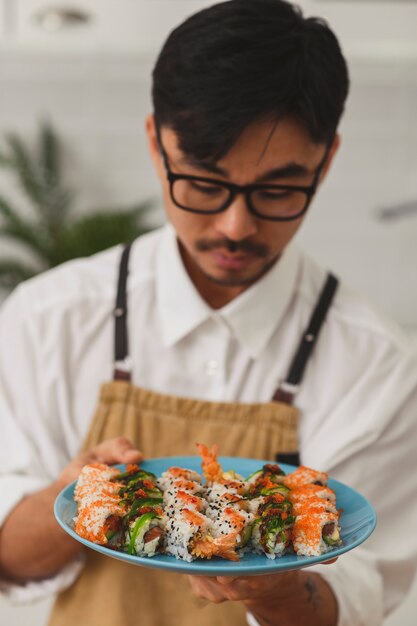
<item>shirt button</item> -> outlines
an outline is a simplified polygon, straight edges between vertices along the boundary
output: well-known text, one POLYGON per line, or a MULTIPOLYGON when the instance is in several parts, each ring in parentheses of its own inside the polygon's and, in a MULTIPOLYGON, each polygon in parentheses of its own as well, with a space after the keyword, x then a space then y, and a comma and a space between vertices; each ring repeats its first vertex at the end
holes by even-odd
POLYGON ((209 359, 205 364, 205 368, 204 366, 205 371, 208 376, 214 376, 218 373, 219 365, 217 361, 213 359, 209 359))

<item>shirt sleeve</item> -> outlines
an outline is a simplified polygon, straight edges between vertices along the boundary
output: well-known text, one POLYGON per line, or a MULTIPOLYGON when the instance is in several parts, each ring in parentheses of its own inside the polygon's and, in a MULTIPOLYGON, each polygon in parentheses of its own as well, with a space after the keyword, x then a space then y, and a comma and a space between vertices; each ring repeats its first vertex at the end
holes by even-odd
MULTIPOLYGON (((54 432, 44 417, 43 391, 40 374, 39 350, 40 334, 32 316, 28 315, 30 308, 25 288, 18 288, 0 309, 0 510, 0 528, 10 513, 23 498, 40 490, 53 482, 64 462, 64 453, 54 449, 54 432), (43 438, 43 449, 38 443, 43 438)), ((17 602, 30 601, 48 594, 57 592, 69 586, 78 574, 83 564, 79 559, 65 568, 54 577, 21 585, 12 584, 4 580, 0 580, 0 592, 17 602)))
POLYGON ((66 589, 71 586, 78 577, 84 566, 85 558, 81 554, 68 564, 58 573, 52 577, 34 581, 29 581, 22 585, 14 584, 8 582, 0 579, 0 592, 7 600, 13 604, 20 605, 29 604, 55 594, 66 589))
MULTIPOLYGON (((404 600, 412 584, 417 567, 417 536, 415 532, 415 521, 417 517, 417 479, 415 471, 415 443, 417 439, 417 361, 413 346, 405 359, 389 372, 377 387, 368 386, 369 400, 363 399, 362 420, 369 423, 363 429, 362 442, 357 428, 355 444, 346 439, 347 454, 334 464, 329 465, 330 476, 348 485, 364 495, 377 511, 377 525, 375 531, 363 545, 339 557, 335 564, 312 566, 309 571, 319 573, 332 588, 339 605, 339 626, 380 626, 385 618, 404 600), (372 409, 371 397, 378 397, 387 411, 380 410, 378 414, 384 418, 370 420, 369 413, 372 409)), ((343 529, 343 513, 341 520, 343 529)))
POLYGON ((338 619, 337 626, 380 626, 384 620, 383 609, 383 577, 377 566, 375 555, 360 548, 339 557, 335 564, 319 565, 309 568, 309 572, 314 572, 321 576, 331 587, 338 604, 338 619))

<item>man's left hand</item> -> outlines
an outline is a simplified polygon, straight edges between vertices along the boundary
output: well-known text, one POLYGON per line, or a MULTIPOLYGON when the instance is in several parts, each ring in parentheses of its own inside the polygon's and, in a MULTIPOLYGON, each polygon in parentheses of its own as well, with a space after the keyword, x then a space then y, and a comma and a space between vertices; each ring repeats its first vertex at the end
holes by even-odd
MULTIPOLYGON (((230 577, 220 576, 216 577, 194 576, 188 576, 194 594, 199 598, 217 604, 227 601, 242 602, 248 612, 252 613, 261 626, 288 625, 307 623, 311 626, 334 626, 337 622, 338 607, 336 599, 331 589, 322 577, 306 570, 300 570, 250 577, 230 577)), ((338 559, 334 559, 327 562, 332 563, 338 559)))
POLYGON ((267 601, 270 597, 276 599, 281 595, 280 590, 283 592, 290 587, 294 588, 298 574, 297 572, 287 572, 277 574, 246 577, 217 576, 219 577, 193 576, 188 577, 190 581, 193 592, 198 598, 205 599, 216 604, 228 601, 239 601, 248 604, 267 601))

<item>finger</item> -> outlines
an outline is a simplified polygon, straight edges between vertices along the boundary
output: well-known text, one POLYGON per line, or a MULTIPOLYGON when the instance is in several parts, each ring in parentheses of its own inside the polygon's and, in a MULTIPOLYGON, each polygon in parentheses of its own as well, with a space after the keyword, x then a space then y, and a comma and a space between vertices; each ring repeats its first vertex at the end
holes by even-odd
POLYGON ((217 587, 226 598, 230 601, 242 601, 246 599, 251 596, 251 590, 247 580, 241 577, 235 577, 231 580, 226 577, 218 577, 222 580, 218 580, 217 587))
POLYGON ((334 558, 330 560, 324 562, 323 564, 325 565, 329 565, 336 562, 338 559, 338 557, 334 558))
POLYGON ((205 600, 217 604, 224 602, 228 599, 224 594, 219 586, 215 581, 215 579, 209 577, 195 576, 188 576, 193 593, 200 600, 205 600))
POLYGON ((121 436, 114 439, 103 442, 97 446, 92 451, 98 460, 107 464, 116 463, 131 463, 140 462, 143 458, 142 452, 135 448, 130 440, 121 436))
POLYGON ((135 463, 139 462, 143 460, 143 456, 142 452, 136 449, 132 449, 130 450, 125 450, 123 454, 123 461, 126 463, 135 463))
POLYGON ((216 581, 221 585, 228 585, 239 579, 239 577, 233 576, 218 576, 217 578, 216 576, 216 581))

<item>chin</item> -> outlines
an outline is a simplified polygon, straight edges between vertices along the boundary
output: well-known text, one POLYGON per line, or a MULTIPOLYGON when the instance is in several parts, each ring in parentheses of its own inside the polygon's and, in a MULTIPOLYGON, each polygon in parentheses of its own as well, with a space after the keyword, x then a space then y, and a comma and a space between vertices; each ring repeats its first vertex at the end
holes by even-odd
POLYGON ((262 277, 269 267, 266 268, 262 268, 250 274, 245 274, 236 272, 212 271, 207 271, 203 268, 199 268, 205 276, 215 283, 227 287, 249 286, 262 277))

